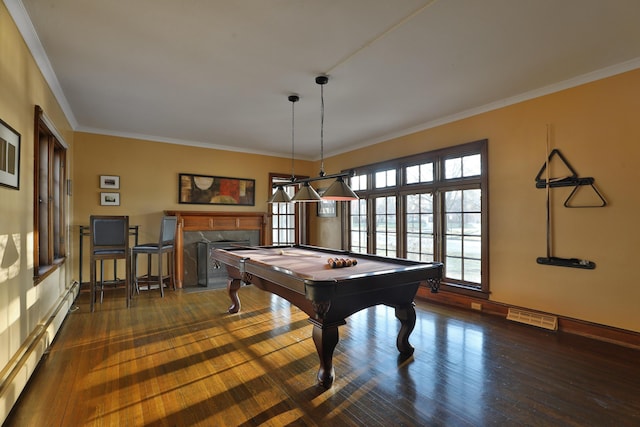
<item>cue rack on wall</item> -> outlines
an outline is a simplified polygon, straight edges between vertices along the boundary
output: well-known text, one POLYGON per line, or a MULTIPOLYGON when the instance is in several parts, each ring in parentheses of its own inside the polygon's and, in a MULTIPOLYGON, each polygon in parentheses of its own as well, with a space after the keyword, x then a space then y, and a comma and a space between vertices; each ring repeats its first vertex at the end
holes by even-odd
MULTIPOLYGON (((593 261, 575 258, 563 258, 552 255, 551 213, 550 192, 550 188, 565 187, 573 187, 572 191, 564 202, 564 207, 569 208, 576 208, 603 207, 607 205, 606 201, 595 185, 595 179, 592 177, 579 177, 576 171, 558 149, 554 149, 549 153, 547 148, 548 156, 545 162, 538 173, 535 179, 536 183, 536 188, 544 188, 547 192, 546 202, 547 214, 547 220, 546 224, 547 232, 547 252, 546 257, 537 257, 537 264, 555 266, 588 269, 595 269, 596 265, 593 261), (572 201, 575 197, 579 189, 589 185, 596 196, 597 203, 593 204, 574 204, 572 201), (560 159, 563 163, 564 167, 568 172, 568 176, 560 178, 552 178, 550 175, 550 165, 553 159, 560 159)), ((549 144, 549 125, 547 128, 547 147, 549 144)))

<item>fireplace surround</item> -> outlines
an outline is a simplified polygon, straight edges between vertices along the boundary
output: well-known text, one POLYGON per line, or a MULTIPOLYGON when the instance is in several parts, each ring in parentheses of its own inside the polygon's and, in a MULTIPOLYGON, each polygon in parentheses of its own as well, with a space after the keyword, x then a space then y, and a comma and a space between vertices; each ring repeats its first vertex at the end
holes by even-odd
POLYGON ((175 263, 176 287, 181 288, 188 286, 197 286, 197 252, 196 245, 198 241, 205 241, 212 242, 225 240, 244 241, 248 240, 251 245, 266 245, 267 214, 263 212, 172 211, 166 211, 166 215, 178 216, 178 229, 176 235, 175 263))

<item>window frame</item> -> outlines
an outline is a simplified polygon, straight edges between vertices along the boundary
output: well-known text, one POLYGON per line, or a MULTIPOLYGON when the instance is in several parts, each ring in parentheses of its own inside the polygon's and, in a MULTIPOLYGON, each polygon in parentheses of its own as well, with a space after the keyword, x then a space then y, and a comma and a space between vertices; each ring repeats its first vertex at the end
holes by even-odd
POLYGON ((65 261, 67 250, 67 209, 66 202, 67 177, 66 160, 68 147, 40 106, 36 105, 34 117, 34 206, 33 213, 34 219, 33 248, 34 286, 39 283, 65 261))
MULTIPOLYGON (((379 197, 396 196, 396 216, 397 256, 402 258, 407 256, 407 213, 406 196, 418 194, 431 193, 433 198, 433 228, 434 260, 440 262, 444 259, 445 243, 445 195, 447 191, 475 189, 481 189, 480 210, 481 214, 480 235, 481 242, 480 253, 481 263, 480 284, 445 277, 442 282, 441 289, 488 299, 489 293, 489 259, 488 162, 488 139, 480 140, 355 168, 356 176, 367 175, 367 189, 354 191, 360 197, 367 200, 368 219, 367 224, 367 253, 375 253, 375 200, 379 197), (480 154, 481 175, 446 179, 444 167, 446 159, 480 154), (407 167, 433 162, 433 181, 407 183, 407 167), (396 185, 392 186, 376 188, 375 182, 376 173, 396 168, 396 185)), ((344 219, 343 247, 351 249, 351 212, 350 203, 344 203, 344 219)))
MULTIPOLYGON (((291 244, 308 244, 308 239, 309 209, 306 208, 307 203, 299 203, 289 202, 293 204, 294 226, 294 242, 291 244)), ((273 193, 273 184, 275 179, 291 181, 291 174, 275 173, 269 173, 269 191, 268 198, 270 198, 273 193)), ((274 244, 273 241, 274 221, 277 217, 273 212, 273 207, 270 207, 268 215, 270 220, 269 222, 268 245, 274 244)), ((295 176, 296 181, 308 178, 308 176, 295 176)), ((294 186, 296 193, 299 186, 294 186)))

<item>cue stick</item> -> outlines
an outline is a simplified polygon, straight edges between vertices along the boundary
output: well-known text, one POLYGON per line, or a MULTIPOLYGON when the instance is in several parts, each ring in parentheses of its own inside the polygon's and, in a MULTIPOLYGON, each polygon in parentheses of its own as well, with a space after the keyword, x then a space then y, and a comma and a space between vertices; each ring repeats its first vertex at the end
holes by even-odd
POLYGON ((286 251, 282 250, 279 253, 279 255, 285 256, 300 257, 306 257, 319 258, 323 257, 321 255, 305 254, 297 254, 289 252, 284 252, 286 251))
POLYGON ((551 238, 551 216, 550 187, 550 163, 549 159, 550 151, 550 124, 547 124, 546 151, 546 162, 545 166, 546 172, 546 204, 547 214, 546 219, 547 237, 546 235, 547 243, 547 259, 551 258, 552 247, 551 238))

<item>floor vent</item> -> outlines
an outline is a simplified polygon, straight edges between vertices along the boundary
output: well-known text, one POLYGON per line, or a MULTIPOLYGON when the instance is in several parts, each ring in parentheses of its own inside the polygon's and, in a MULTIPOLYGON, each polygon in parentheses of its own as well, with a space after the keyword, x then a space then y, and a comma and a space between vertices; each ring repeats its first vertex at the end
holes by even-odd
POLYGON ((526 311, 512 308, 509 308, 507 318, 509 320, 531 325, 551 330, 557 330, 557 317, 555 316, 526 311))

